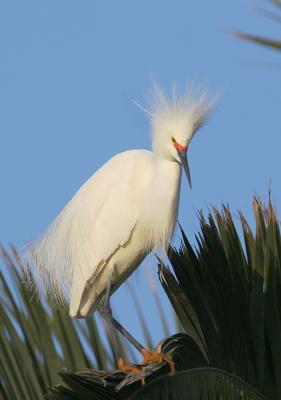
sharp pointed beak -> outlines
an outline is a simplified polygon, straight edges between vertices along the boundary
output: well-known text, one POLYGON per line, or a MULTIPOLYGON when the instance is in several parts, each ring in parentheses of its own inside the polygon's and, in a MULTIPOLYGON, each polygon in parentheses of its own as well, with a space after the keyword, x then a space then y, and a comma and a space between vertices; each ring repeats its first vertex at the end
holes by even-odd
POLYGON ((188 163, 187 158, 187 148, 183 149, 176 148, 181 162, 182 166, 183 167, 187 177, 190 188, 192 187, 191 181, 191 177, 188 163))

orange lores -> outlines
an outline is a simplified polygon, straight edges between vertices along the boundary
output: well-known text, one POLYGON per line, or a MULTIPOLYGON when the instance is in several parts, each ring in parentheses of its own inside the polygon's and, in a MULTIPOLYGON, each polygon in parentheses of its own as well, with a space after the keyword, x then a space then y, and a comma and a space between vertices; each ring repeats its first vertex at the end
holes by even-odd
POLYGON ((181 151, 183 151, 187 150, 187 147, 189 146, 185 146, 178 144, 180 143, 175 142, 174 145, 175 148, 181 151))

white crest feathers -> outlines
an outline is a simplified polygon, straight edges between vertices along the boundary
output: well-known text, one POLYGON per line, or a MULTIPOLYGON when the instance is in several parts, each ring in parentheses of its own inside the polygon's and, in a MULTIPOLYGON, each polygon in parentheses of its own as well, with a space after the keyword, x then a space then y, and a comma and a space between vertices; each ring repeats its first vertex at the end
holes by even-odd
POLYGON ((149 111, 144 110, 150 114, 151 120, 152 130, 153 148, 157 147, 157 143, 160 141, 167 141, 168 137, 173 136, 177 133, 181 137, 185 137, 189 142, 197 131, 206 123, 210 114, 214 108, 217 102, 218 96, 211 98, 206 91, 200 90, 188 85, 186 89, 182 95, 178 95, 174 85, 172 89, 172 96, 168 97, 158 86, 154 85, 151 98, 151 106, 149 111))

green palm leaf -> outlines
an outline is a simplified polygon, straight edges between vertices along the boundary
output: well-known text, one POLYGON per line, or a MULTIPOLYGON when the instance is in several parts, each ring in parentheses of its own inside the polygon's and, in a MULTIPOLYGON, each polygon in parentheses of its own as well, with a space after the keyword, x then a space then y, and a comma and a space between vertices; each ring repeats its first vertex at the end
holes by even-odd
POLYGON ((174 274, 160 262, 159 273, 161 282, 173 305, 186 331, 193 339, 205 360, 207 359, 210 366, 222 369, 238 376, 272 399, 281 398, 281 367, 280 363, 281 345, 281 239, 278 219, 270 200, 266 209, 259 199, 255 198, 253 203, 256 222, 256 234, 252 233, 241 212, 240 217, 245 243, 241 242, 228 207, 223 206, 221 212, 216 209, 205 218, 202 213, 199 214, 201 230, 197 238, 197 248, 195 252, 182 230, 182 245, 179 250, 172 248, 169 252, 169 258, 174 270, 174 274))
MULTIPOLYGON (((256 35, 245 32, 237 31, 233 32, 232 32, 235 36, 243 40, 244 40, 276 50, 280 51, 281 49, 281 39, 270 38, 259 35, 256 35)), ((277 9, 277 11, 269 11, 262 8, 257 8, 258 11, 265 16, 271 19, 280 23, 281 21, 281 13, 280 15, 281 7, 281 1, 279 0, 267 0, 268 2, 269 3, 277 9)))
POLYGON ((243 32, 235 32, 234 35, 239 38, 248 41, 252 42, 256 44, 260 45, 280 51, 281 49, 281 40, 278 39, 268 38, 243 32))
POLYGON ((245 382, 240 378, 234 375, 221 370, 209 367, 193 368, 191 366, 200 360, 197 358, 199 349, 189 336, 185 334, 179 334, 173 336, 165 341, 162 346, 163 351, 172 353, 177 366, 177 371, 175 376, 171 376, 165 372, 166 368, 154 373, 153 377, 148 378, 146 383, 143 387, 140 383, 135 383, 125 387, 119 391, 116 390, 125 375, 117 371, 110 373, 87 370, 76 372, 62 372, 61 375, 67 387, 60 385, 52 389, 50 393, 50 399, 65 400, 75 399, 76 400, 82 400, 93 399, 97 400, 110 399, 133 400, 142 399, 159 400, 157 399, 174 400, 188 398, 195 400, 219 400, 223 399, 244 400, 266 400, 267 398, 260 393, 253 387, 245 382))
MULTIPOLYGON (((43 400, 48 387, 59 382, 58 372, 65 367, 78 369, 91 367, 106 368, 110 366, 110 358, 107 348, 110 349, 110 345, 101 341, 101 337, 95 319, 91 318, 86 322, 73 321, 63 310, 54 309, 46 303, 40 303, 31 293, 23 282, 18 266, 3 248, 2 253, 6 265, 1 265, 0 276, 0 381, 0 400, 43 400)), ((120 346, 122 352, 122 342, 120 346)))

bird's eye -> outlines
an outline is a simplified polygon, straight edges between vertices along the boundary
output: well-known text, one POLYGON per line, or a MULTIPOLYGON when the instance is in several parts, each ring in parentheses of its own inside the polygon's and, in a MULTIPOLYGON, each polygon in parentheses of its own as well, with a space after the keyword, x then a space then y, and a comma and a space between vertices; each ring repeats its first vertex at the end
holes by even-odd
POLYGON ((176 143, 176 141, 174 137, 171 137, 171 141, 174 143, 176 143))

